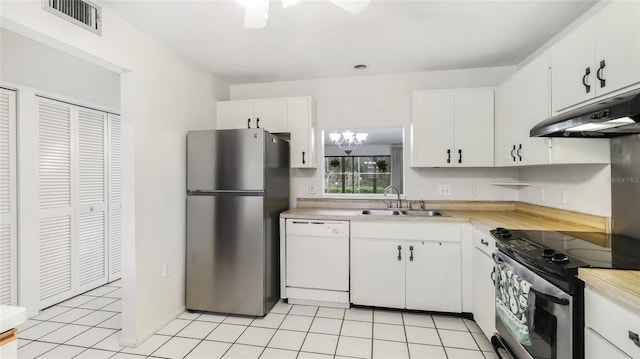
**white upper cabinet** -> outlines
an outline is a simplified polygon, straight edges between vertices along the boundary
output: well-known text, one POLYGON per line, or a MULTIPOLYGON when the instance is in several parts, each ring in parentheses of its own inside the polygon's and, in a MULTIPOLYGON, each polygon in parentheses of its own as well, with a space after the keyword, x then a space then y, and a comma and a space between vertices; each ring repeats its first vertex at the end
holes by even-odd
POLYGON ((316 168, 315 147, 315 109, 311 97, 298 97, 289 99, 289 117, 290 149, 291 156, 290 165, 291 168, 316 168))
POLYGON ((290 168, 316 168, 315 147, 315 110, 312 97, 293 97, 291 98, 283 98, 248 100, 232 101, 222 101, 217 103, 217 129, 262 128, 272 133, 290 133, 290 149, 291 153, 290 168))
POLYGON ((413 97, 413 121, 411 127, 411 167, 493 167, 493 142, 494 98, 493 89, 466 89, 464 90, 430 91, 415 91, 413 97))
POLYGON ((218 129, 262 128, 272 133, 281 133, 288 132, 288 100, 284 98, 282 99, 268 99, 218 102, 217 106, 218 118, 218 129))
POLYGON ((548 54, 545 53, 532 61, 500 85, 496 90, 495 143, 495 166, 518 166, 552 164, 595 163, 609 163, 609 139, 550 138, 530 137, 529 130, 539 122, 550 117, 550 99, 549 66, 548 54))
POLYGON ((556 113, 572 106, 640 82, 640 1, 615 1, 569 34, 554 46, 551 51, 552 65, 552 106, 556 113))

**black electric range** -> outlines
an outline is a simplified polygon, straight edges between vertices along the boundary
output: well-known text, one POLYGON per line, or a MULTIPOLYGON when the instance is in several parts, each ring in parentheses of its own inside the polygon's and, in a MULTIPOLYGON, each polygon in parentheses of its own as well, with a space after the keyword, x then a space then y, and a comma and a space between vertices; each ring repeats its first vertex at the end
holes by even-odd
POLYGON ((497 228, 490 233, 497 239, 496 246, 501 250, 520 262, 525 263, 566 291, 574 292, 571 284, 574 280, 579 267, 585 267, 640 270, 640 239, 596 232, 549 231, 539 230, 521 230, 497 228))

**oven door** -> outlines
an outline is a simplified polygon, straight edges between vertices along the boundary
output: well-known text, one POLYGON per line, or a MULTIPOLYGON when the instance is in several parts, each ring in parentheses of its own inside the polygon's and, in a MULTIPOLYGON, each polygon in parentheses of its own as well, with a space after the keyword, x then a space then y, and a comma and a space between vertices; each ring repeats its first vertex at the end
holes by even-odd
POLYGON ((530 269, 501 251, 496 251, 493 259, 497 262, 502 262, 513 272, 530 283, 535 296, 535 306, 533 310, 534 324, 530 333, 532 345, 528 346, 520 344, 512 335, 507 327, 496 313, 496 328, 499 339, 515 357, 520 359, 531 358, 559 359, 572 358, 572 314, 573 300, 571 296, 547 281, 530 269))

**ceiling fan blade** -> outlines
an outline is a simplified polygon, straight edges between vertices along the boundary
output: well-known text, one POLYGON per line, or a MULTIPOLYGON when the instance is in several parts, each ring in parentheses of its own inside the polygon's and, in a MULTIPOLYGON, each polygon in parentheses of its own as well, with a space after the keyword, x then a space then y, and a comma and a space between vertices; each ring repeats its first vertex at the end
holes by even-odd
POLYGON ((248 29, 253 29, 264 28, 266 25, 268 17, 269 0, 254 0, 249 4, 245 5, 245 10, 244 27, 248 29))
POLYGON ((337 6, 345 10, 354 15, 358 14, 361 12, 370 4, 371 0, 329 0, 337 6))

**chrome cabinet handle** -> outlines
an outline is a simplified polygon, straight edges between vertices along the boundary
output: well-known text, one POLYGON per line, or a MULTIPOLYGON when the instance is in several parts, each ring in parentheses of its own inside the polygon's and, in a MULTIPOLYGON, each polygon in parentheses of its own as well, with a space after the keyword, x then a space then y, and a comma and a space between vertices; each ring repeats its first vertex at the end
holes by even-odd
POLYGON ((482 241, 480 241, 482 245, 487 246, 488 246, 489 243, 483 239, 480 240, 482 241))
POLYGON ((516 151, 516 145, 514 144, 512 149, 511 151, 511 155, 513 159, 514 163, 516 160, 516 156, 514 155, 514 151, 516 151))
POLYGON ((601 75, 606 65, 605 64, 605 60, 601 60, 599 69, 597 70, 596 75, 597 78, 600 82, 600 87, 603 88, 606 86, 606 79, 604 79, 601 75))
POLYGON ((458 163, 462 163, 462 150, 460 149, 458 149, 459 159, 458 158, 458 163))
POLYGON ((586 82, 588 76, 591 72, 590 67, 588 67, 585 69, 585 73, 583 77, 582 78, 582 83, 585 87, 585 91, 586 93, 590 93, 590 90, 591 86, 587 83, 586 82))
POLYGON ((628 331, 628 335, 629 339, 633 341, 636 346, 640 347, 640 338, 639 334, 631 331, 628 331))
POLYGON ((409 256, 410 261, 413 261, 413 246, 410 246, 410 258, 409 256))
POLYGON ((451 150, 449 149, 447 149, 447 163, 450 163, 451 161, 451 150))
POLYGON ((522 144, 519 144, 519 146, 516 152, 517 156, 519 157, 519 161, 522 161, 522 156, 520 152, 522 149, 522 144))
POLYGON ((398 251, 398 255, 397 260, 400 261, 402 257, 401 256, 401 250, 402 248, 399 244, 397 247, 398 251))
POLYGON ((247 128, 251 128, 250 125, 251 120, 252 119, 248 118, 247 123, 247 128))
POLYGON ((302 164, 305 164, 306 163, 305 158, 305 151, 302 151, 302 164))

